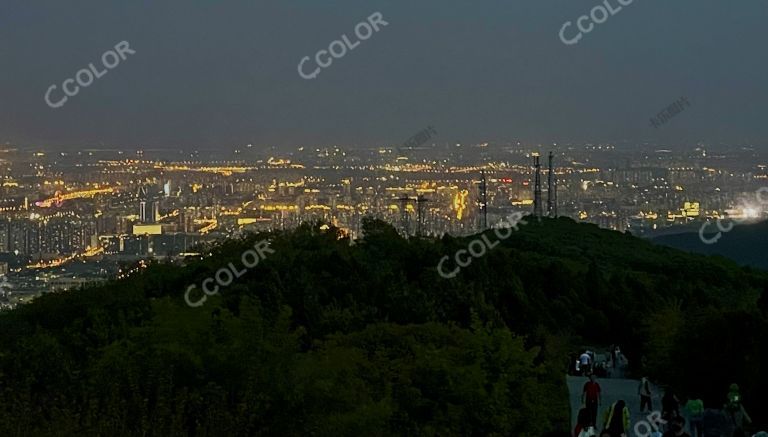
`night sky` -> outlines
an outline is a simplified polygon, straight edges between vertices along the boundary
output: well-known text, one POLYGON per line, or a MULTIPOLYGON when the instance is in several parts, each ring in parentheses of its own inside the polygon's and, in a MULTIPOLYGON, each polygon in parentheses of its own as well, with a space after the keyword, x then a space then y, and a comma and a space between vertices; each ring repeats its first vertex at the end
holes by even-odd
MULTIPOLYGON (((435 126, 440 142, 616 142, 633 145, 650 142, 682 147, 702 141, 709 144, 758 144, 768 150, 768 34, 768 2, 760 0, 635 0, 573 45, 562 44, 559 33, 564 21, 575 22, 567 33, 576 35, 575 21, 601 2, 597 0, 463 0, 341 1, 297 0, 261 1, 169 0, 0 0, 0 143, 46 147, 100 145, 115 147, 211 147, 244 145, 285 147, 331 145, 367 147, 401 142, 427 126, 435 126), (296 70, 300 60, 324 48, 344 34, 355 42, 354 26, 378 11, 389 24, 311 80, 302 79, 296 70), (101 67, 101 55, 123 40, 136 52, 55 110, 43 100, 50 85, 60 86, 91 62, 101 67), (692 105, 656 130, 649 119, 684 95, 692 105)), ((606 0, 616 9, 619 0, 606 0)), ((312 59, 306 70, 316 68, 312 59)))

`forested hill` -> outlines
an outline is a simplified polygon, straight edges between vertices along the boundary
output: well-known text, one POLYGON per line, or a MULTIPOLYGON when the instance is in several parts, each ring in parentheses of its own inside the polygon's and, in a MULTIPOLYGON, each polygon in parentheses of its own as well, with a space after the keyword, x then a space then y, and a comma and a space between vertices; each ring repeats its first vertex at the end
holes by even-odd
POLYGON ((530 218, 516 230, 484 232, 486 253, 456 272, 455 254, 461 249, 480 253, 479 237, 403 240, 392 227, 377 221, 365 221, 364 238, 352 243, 333 227, 306 224, 297 230, 253 235, 205 250, 207 256, 181 266, 157 263, 127 279, 79 291, 47 295, 0 318, 0 435, 497 435, 538 436, 568 429, 568 397, 564 376, 569 354, 582 344, 620 343, 636 370, 712 402, 721 402, 731 381, 739 383, 754 419, 766 421, 758 412, 768 410, 763 394, 768 390, 768 322, 766 318, 768 274, 723 260, 688 254, 622 234, 564 219, 536 221, 530 218), (188 306, 183 296, 192 284, 197 302, 204 281, 231 263, 240 276, 196 307, 188 306), (270 249, 254 268, 243 269, 243 254, 268 239, 270 249), (442 269, 456 274, 449 279, 438 274, 437 264, 446 256, 442 269))

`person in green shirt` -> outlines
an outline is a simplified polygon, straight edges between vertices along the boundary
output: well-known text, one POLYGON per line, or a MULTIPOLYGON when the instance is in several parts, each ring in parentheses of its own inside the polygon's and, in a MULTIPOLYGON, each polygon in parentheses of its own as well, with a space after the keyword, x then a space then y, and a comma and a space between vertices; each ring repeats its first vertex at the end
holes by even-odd
POLYGON ((689 423, 692 437, 702 437, 703 431, 702 424, 704 412, 704 402, 700 399, 689 399, 683 407, 689 423))

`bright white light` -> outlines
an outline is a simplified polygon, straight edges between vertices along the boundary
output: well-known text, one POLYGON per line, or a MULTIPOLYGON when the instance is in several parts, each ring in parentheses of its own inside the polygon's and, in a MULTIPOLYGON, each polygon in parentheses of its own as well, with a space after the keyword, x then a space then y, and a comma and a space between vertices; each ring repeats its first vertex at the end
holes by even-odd
POLYGON ((760 214, 759 210, 758 210, 754 208, 745 208, 743 212, 744 212, 744 216, 747 218, 758 218, 760 214))

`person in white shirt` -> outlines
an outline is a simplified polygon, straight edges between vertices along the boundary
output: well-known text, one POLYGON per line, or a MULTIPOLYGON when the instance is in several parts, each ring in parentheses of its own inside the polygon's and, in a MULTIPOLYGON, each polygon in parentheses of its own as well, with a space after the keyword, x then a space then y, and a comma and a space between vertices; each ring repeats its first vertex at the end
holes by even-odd
POLYGON ((592 359, 590 355, 585 351, 580 357, 580 367, 584 375, 588 375, 591 371, 591 365, 592 359))

